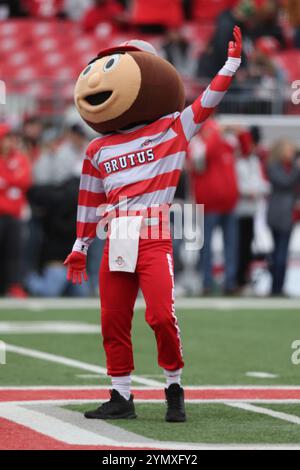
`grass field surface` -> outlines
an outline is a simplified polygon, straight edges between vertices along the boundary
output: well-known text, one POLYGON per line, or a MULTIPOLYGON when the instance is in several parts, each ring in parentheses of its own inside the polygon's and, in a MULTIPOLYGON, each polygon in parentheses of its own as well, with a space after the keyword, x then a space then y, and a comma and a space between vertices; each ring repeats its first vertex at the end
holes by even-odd
MULTIPOLYGON (((111 422, 112 427, 157 442, 169 442, 193 444, 300 444, 300 366, 292 364, 293 342, 300 338, 300 310, 247 309, 219 310, 198 307, 191 309, 178 309, 177 313, 183 341, 185 364, 183 383, 187 388, 187 402, 188 422, 180 425, 166 424, 164 420, 165 405, 163 399, 164 380, 161 369, 157 366, 155 341, 153 333, 144 320, 143 310, 137 310, 134 317, 133 336, 135 356, 134 387, 145 389, 146 396, 137 400, 138 420, 111 422), (265 389, 264 400, 257 392, 261 388, 265 389), (221 394, 230 388, 228 399, 221 394), (241 394, 244 388, 249 395, 249 399, 241 394)), ((20 402, 14 398, 13 391, 26 391, 26 396, 21 399, 21 406, 32 406, 34 388, 41 388, 46 395, 39 398, 38 407, 48 404, 50 389, 66 388, 66 394, 59 397, 58 406, 67 413, 74 426, 86 428, 88 423, 82 417, 82 412, 95 406, 98 387, 100 403, 108 395, 109 379, 105 374, 105 362, 100 331, 98 309, 42 309, 38 311, 27 309, 6 309, 2 307, 0 311, 0 338, 6 345, 6 365, 0 365, 0 393, 0 418, 30 427, 24 414, 24 418, 15 418, 13 406, 20 406, 20 402), (81 399, 80 389, 93 389, 93 395, 88 395, 81 399), (78 391, 74 399, 67 394, 72 387, 78 391)), ((105 437, 99 422, 99 435, 105 437)), ((36 424, 32 429, 43 434, 36 424)), ((55 434, 55 425, 49 436, 53 438, 55 434)), ((53 406, 57 397, 50 402, 53 406)))

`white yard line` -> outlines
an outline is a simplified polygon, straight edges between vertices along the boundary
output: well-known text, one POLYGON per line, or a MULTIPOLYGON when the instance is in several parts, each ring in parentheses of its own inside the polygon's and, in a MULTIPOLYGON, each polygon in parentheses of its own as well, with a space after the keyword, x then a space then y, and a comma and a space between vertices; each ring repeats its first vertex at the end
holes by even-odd
POLYGON ((134 442, 126 443, 110 438, 98 433, 88 431, 77 425, 68 423, 63 420, 47 415, 43 412, 25 408, 21 406, 10 405, 0 405, 0 417, 9 420, 33 430, 39 433, 54 439, 71 445, 92 446, 143 448, 147 447, 159 449, 190 450, 195 450, 199 448, 199 445, 182 443, 158 442, 147 440, 147 444, 144 442, 134 442))
POLYGON ((100 334, 101 330, 99 325, 86 323, 82 322, 54 321, 30 321, 26 322, 12 321, 0 321, 0 334, 17 334, 19 335, 36 334, 100 334))
POLYGON ((63 421, 64 422, 77 426, 82 429, 105 437, 113 441, 117 441, 117 445, 122 445, 127 446, 133 443, 139 442, 148 447, 155 443, 155 440, 121 428, 116 420, 114 425, 102 420, 86 420, 81 412, 69 410, 64 408, 53 406, 43 405, 39 406, 29 407, 29 409, 40 411, 47 416, 53 417, 63 421))
MULTIPOLYGON (((221 404, 230 406, 232 404, 247 404, 251 403, 260 404, 278 404, 282 405, 287 404, 300 404, 300 399, 294 399, 296 400, 288 399, 279 399, 271 400, 273 399, 265 400, 255 399, 251 400, 247 399, 234 400, 222 399, 211 400, 207 399, 185 399, 185 403, 198 405, 207 404, 215 405, 213 404, 221 404)), ((18 401, 18 400, 6 402, 0 402, 0 406, 3 404, 8 403, 11 405, 36 405, 34 404, 64 405, 81 404, 98 403, 98 404, 106 400, 102 399, 54 399, 52 400, 47 399, 43 400, 22 400, 18 401)), ((135 397, 134 401, 135 403, 146 404, 158 404, 165 403, 165 399, 136 399, 135 397)), ((107 395, 107 399, 110 397, 107 395)))
POLYGON ((46 415, 39 411, 31 410, 18 406, 9 404, 6 406, 0 405, 0 417, 4 418, 24 426, 44 435, 71 445, 103 445, 108 446, 112 444, 111 440, 80 428, 76 426, 46 415))
MULTIPOLYGON (((145 448, 178 450, 217 449, 221 450, 236 449, 299 449, 299 445, 269 445, 251 444, 247 445, 223 444, 193 444, 162 441, 158 442, 145 438, 143 443, 139 438, 139 442, 121 442, 98 433, 89 431, 78 425, 66 422, 64 420, 51 416, 40 411, 24 408, 20 406, 7 405, 0 405, 0 416, 49 437, 71 445, 106 446, 110 448, 115 447, 145 448)), ((102 429, 99 425, 99 432, 102 429)))
POLYGON ((225 405, 235 408, 241 409, 246 411, 250 411, 256 413, 265 415, 285 421, 295 424, 300 425, 300 417, 282 412, 278 412, 268 408, 259 407, 248 403, 231 403, 229 402, 225 405))
POLYGON ((145 438, 145 442, 119 442, 114 439, 105 437, 101 434, 83 429, 82 427, 75 424, 68 423, 61 419, 51 416, 40 411, 29 409, 19 406, 5 404, 0 406, 0 417, 10 420, 51 438, 72 445, 102 446, 115 447, 145 448, 179 450, 208 450, 213 449, 217 450, 241 449, 262 450, 273 449, 271 450, 288 449, 295 450, 300 448, 299 445, 288 445, 281 444, 280 445, 256 444, 191 444, 175 442, 168 442, 162 441, 158 442, 145 438))
MULTIPOLYGON (((6 351, 21 355, 27 357, 29 357, 66 366, 91 372, 98 374, 106 375, 106 369, 102 367, 68 358, 63 356, 56 355, 32 349, 20 347, 10 344, 6 344, 6 351)), ((132 381, 147 386, 151 386, 162 387, 163 383, 158 381, 144 378, 140 377, 136 375, 132 375, 132 381)))
POLYGON ((279 377, 279 375, 266 372, 246 372, 245 376, 246 375, 248 377, 258 378, 265 379, 263 378, 270 379, 274 379, 279 377))
MULTIPOLYGON (((184 390, 198 390, 202 391, 209 390, 274 390, 300 390, 300 385, 275 385, 265 386, 259 385, 255 386, 251 385, 250 386, 244 385, 239 386, 237 385, 204 385, 206 386, 198 385, 184 385, 184 390)), ((11 386, 7 385, 5 386, 0 386, 0 390, 10 390, 14 391, 19 390, 97 390, 101 389, 106 390, 108 386, 104 385, 70 385, 47 385, 37 386, 33 385, 19 386, 11 386)), ((133 389, 138 390, 161 390, 163 384, 157 381, 156 385, 140 386, 134 386, 133 389)))
MULTIPOLYGON (((296 309, 300 310, 300 298, 282 299, 256 298, 239 298, 235 299, 217 298, 179 298, 175 300, 177 309, 184 309, 225 310, 241 310, 245 309, 250 310, 282 310, 283 314, 286 310, 296 309)), ((94 298, 82 299, 65 299, 59 298, 57 299, 27 299, 23 300, 5 299, 0 299, 0 314, 2 310, 17 309, 41 312, 48 309, 71 310, 80 310, 99 309, 99 299, 94 298)), ((136 303, 136 308, 144 308, 145 304, 143 299, 139 298, 136 303)))
MULTIPOLYGON (((107 390, 107 385, 84 385, 80 386, 80 385, 73 386, 65 385, 67 386, 62 385, 56 386, 51 385, 35 386, 28 385, 26 386, 6 386, 0 387, 0 391, 20 391, 24 390, 29 391, 34 391, 36 390, 45 391, 51 390, 49 391, 64 390, 72 390, 76 391, 81 390, 88 390, 92 391, 103 390, 107 390)), ((161 385, 156 387, 142 386, 134 386, 133 388, 138 390, 161 389, 161 385)))

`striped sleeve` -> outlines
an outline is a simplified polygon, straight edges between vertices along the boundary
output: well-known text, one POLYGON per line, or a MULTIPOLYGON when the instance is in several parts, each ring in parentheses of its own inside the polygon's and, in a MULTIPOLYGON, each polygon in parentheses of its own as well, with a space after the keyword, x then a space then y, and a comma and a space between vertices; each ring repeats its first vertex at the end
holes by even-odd
POLYGON ((184 134, 187 141, 190 141, 193 136, 198 132, 202 124, 213 112, 222 100, 230 86, 233 78, 240 65, 241 61, 240 59, 233 58, 229 58, 224 66, 199 98, 190 106, 185 109, 181 114, 180 118, 184 134))
POLYGON ((103 181, 99 170, 95 168, 90 158, 87 155, 84 159, 80 183, 77 216, 77 239, 73 248, 73 251, 77 251, 84 252, 86 255, 89 246, 96 236, 97 226, 101 218, 101 215, 97 215, 99 206, 106 203, 106 195, 104 190, 103 181))

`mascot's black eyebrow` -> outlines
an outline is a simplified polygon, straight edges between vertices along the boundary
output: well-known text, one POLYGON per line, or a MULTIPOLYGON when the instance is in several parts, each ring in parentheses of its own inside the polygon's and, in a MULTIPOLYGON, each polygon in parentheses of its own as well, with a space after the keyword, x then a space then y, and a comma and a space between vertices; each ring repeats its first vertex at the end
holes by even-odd
MULTIPOLYGON (((103 57, 104 56, 98 56, 96 57, 89 62, 88 65, 90 65, 96 61, 103 57)), ((127 52, 125 51, 119 51, 117 50, 115 51, 111 54, 110 55, 120 54, 124 54, 127 52)))

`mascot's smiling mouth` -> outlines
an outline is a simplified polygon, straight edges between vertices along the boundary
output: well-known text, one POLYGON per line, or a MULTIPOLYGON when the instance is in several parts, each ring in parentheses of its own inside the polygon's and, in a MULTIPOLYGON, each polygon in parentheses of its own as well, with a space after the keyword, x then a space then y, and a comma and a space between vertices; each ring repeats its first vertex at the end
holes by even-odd
POLYGON ((108 100, 111 96, 113 92, 111 91, 104 91, 91 95, 86 96, 84 99, 86 102, 93 106, 97 106, 102 104, 108 100))

